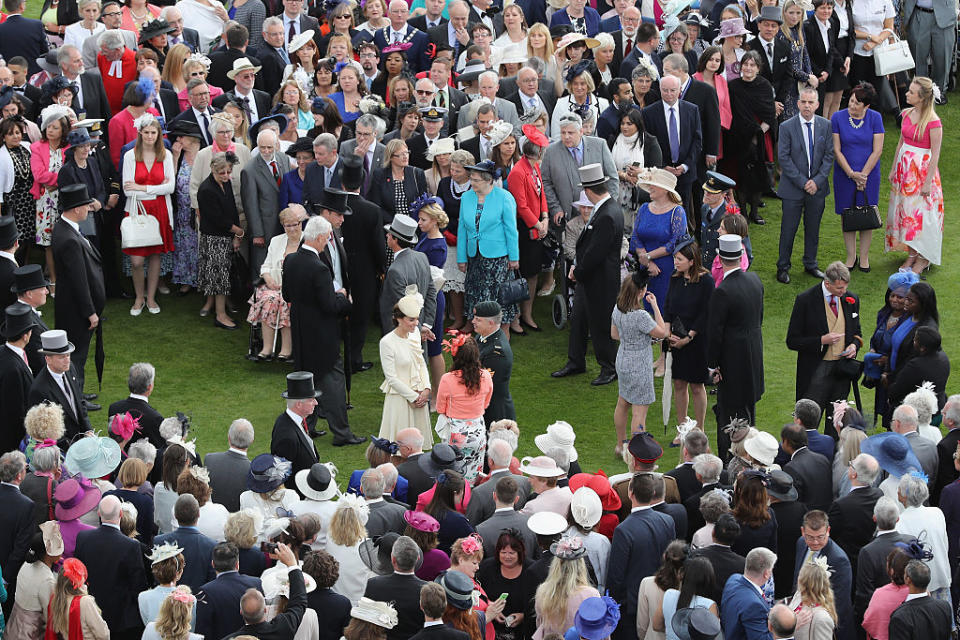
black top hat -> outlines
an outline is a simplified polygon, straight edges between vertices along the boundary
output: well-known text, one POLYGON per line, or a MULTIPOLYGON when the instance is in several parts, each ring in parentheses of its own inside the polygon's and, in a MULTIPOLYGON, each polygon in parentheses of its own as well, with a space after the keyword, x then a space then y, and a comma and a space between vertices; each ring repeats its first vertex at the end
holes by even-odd
POLYGON ((4 322, 0 327, 0 335, 7 340, 19 337, 29 330, 36 328, 37 324, 32 309, 29 305, 18 302, 5 308, 5 318, 4 322))
MULTIPOLYGON (((295 158, 298 152, 306 152, 313 153, 313 140, 308 137, 299 137, 293 144, 289 146, 285 152, 289 156, 295 158)), ((345 158, 341 158, 343 161, 345 158)))
POLYGON ((74 96, 78 93, 78 88, 65 77, 63 76, 57 76, 47 81, 42 85, 41 90, 42 97, 47 98, 52 98, 64 89, 68 89, 72 92, 74 96))
POLYGON ((79 184, 67 185, 60 188, 60 203, 62 211, 68 211, 75 208, 91 204, 95 200, 89 196, 86 184, 79 184))
POLYGON ((36 289, 48 287, 50 284, 43 275, 42 268, 39 264, 32 264, 19 267, 14 270, 14 283, 11 287, 11 292, 17 294, 36 289))
POLYGON ((284 114, 278 113, 264 117, 251 124, 248 130, 248 135, 254 147, 258 143, 256 142, 260 127, 267 122, 272 121, 278 124, 280 134, 284 133, 289 123, 287 118, 284 114))
POLYGON ((158 18, 146 23, 141 29, 139 40, 139 44, 158 36, 167 34, 173 32, 174 28, 170 26, 168 22, 162 18, 158 18))
POLYGON ((189 120, 183 119, 178 119, 171 122, 169 130, 166 133, 168 139, 172 144, 178 137, 191 137, 196 138, 202 141, 204 140, 199 124, 189 120))
POLYGON ((628 445, 628 450, 635 459, 642 463, 651 464, 663 456, 663 450, 652 434, 646 431, 642 431, 633 435, 628 445))
POLYGON ((16 227, 14 216, 10 215, 5 215, 0 218, 0 249, 12 248, 19 238, 19 234, 16 227))
POLYGON ((15 94, 13 87, 8 85, 3 85, 5 86, 0 87, 0 109, 1 109, 9 104, 13 98, 15 94))
POLYGON ((703 185, 703 190, 713 193, 717 193, 731 189, 736 188, 736 182, 732 179, 725 175, 715 171, 706 171, 707 179, 703 185))
POLYGON ((320 202, 315 204, 314 207, 317 211, 325 209, 345 216, 352 215, 352 211, 347 204, 349 193, 342 190, 326 187, 322 193, 320 202))
POLYGON ((282 394, 283 399, 303 400, 304 399, 317 398, 321 395, 321 391, 314 389, 314 381, 312 373, 304 371, 298 371, 290 373, 286 376, 287 388, 282 394))
POLYGON ((454 468, 458 460, 462 459, 462 456, 456 447, 445 443, 438 443, 434 445, 429 454, 423 454, 417 460, 419 467, 434 479, 438 475, 440 471, 454 468))
POLYGON ((340 156, 341 170, 341 185, 346 189, 356 189, 362 184, 363 178, 363 166, 360 158, 352 154, 344 156, 340 156))

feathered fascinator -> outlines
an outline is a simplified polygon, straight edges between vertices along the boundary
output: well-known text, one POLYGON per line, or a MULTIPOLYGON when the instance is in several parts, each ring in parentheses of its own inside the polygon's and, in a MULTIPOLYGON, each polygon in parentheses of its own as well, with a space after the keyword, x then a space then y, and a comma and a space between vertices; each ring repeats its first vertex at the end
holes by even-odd
POLYGON ((677 426, 678 437, 682 443, 686 436, 693 430, 697 428, 697 421, 694 419, 689 417, 685 417, 683 422, 677 426))
POLYGON ((192 457, 196 457, 196 439, 193 439, 187 442, 180 434, 167 439, 168 444, 182 446, 192 457))
POLYGON ((201 53, 192 53, 187 59, 184 63, 191 62, 196 62, 201 64, 209 69, 212 63, 210 59, 206 56, 201 53))
POLYGON ((929 561, 933 559, 934 555, 932 551, 926 543, 918 539, 914 539, 907 542, 898 542, 894 545, 902 550, 913 559, 924 561, 929 561))
POLYGON ((382 98, 379 96, 371 94, 360 98, 359 109, 362 114, 373 114, 382 117, 387 108, 382 98))
POLYGON ((389 45, 382 50, 381 55, 385 56, 390 53, 397 52, 404 53, 413 46, 411 42, 397 42, 389 45))
POLYGON ((110 432, 124 440, 128 440, 132 437, 134 433, 140 429, 139 419, 132 416, 129 411, 122 414, 115 414, 111 421, 110 428, 110 432))
POLYGON ((160 128, 159 120, 152 113, 145 113, 134 120, 133 125, 139 133, 144 127, 153 126, 160 128))
POLYGON ((442 208, 444 205, 442 200, 428 192, 426 192, 419 196, 409 207, 410 216, 416 218, 420 210, 430 204, 436 204, 442 208))
POLYGON ((734 418, 724 427, 724 431, 730 438, 731 442, 740 442, 746 437, 750 429, 750 425, 748 420, 741 418, 734 418))
POLYGON ((137 93, 142 99, 141 105, 144 105, 152 100, 156 87, 152 78, 141 76, 137 82, 137 93))
POLYGON ((369 516, 369 508, 365 501, 362 497, 351 494, 345 494, 338 499, 337 504, 337 510, 344 509, 352 509, 361 523, 365 525, 369 516))
POLYGON ((209 485, 210 481, 210 475, 209 471, 206 467, 198 466, 190 466, 190 472, 191 476, 200 481, 208 485, 209 485))
POLYGON ((842 423, 843 416, 849 407, 848 403, 844 398, 831 403, 833 408, 832 423, 835 428, 839 427, 842 423))
POLYGON ((473 534, 461 540, 461 549, 465 555, 470 556, 482 551, 482 541, 477 539, 479 534, 473 534))
POLYGON ((811 561, 811 563, 820 569, 829 577, 833 575, 834 571, 830 567, 826 557, 822 556, 818 556, 811 561))
POLYGON ((162 544, 154 546, 150 554, 146 555, 147 559, 154 565, 165 560, 175 557, 182 553, 182 549, 177 544, 166 542, 162 544))
POLYGON ((451 339, 443 340, 442 345, 442 349, 448 352, 455 357, 460 349, 470 336, 468 333, 456 331, 457 330, 448 330, 447 333, 451 335, 451 339))
POLYGON ((919 470, 914 469, 910 471, 910 476, 919 479, 925 483, 929 483, 929 478, 924 472, 919 470))
POLYGON ((763 483, 764 487, 767 487, 769 483, 770 477, 766 472, 754 469, 748 469, 741 472, 740 476, 745 479, 756 478, 760 480, 763 483))
POLYGON ((399 448, 398 443, 390 441, 389 439, 371 436, 371 442, 376 448, 394 455, 398 454, 399 448))
POLYGON ((196 601, 196 598, 190 591, 189 587, 182 585, 177 587, 171 592, 169 593, 167 597, 179 602, 192 606, 196 601))
POLYGON ((88 575, 87 569, 81 561, 75 558, 69 558, 64 561, 63 568, 63 572, 65 577, 70 580, 71 584, 75 590, 81 590, 85 585, 88 575))

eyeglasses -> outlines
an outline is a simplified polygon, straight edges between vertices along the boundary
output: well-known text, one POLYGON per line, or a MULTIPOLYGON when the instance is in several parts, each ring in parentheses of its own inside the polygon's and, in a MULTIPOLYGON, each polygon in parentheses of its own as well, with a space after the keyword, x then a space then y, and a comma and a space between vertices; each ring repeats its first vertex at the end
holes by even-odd
POLYGON ((115 11, 115 12, 104 13, 103 12, 102 17, 110 17, 121 16, 123 12, 119 11, 115 11))
POLYGON ((436 93, 435 91, 425 90, 416 90, 416 93, 421 96, 432 95, 436 93))
POLYGON ((363 53, 360 53, 359 56, 360 59, 375 59, 379 56, 375 53, 371 52, 367 52, 363 53))
POLYGON ((350 19, 351 16, 349 15, 338 15, 340 16, 335 16, 335 19, 350 19))
POLYGON ((814 536, 804 532, 803 536, 805 540, 813 542, 822 542, 828 540, 829 534, 825 532, 819 535, 814 536))
POLYGON ((211 96, 209 91, 205 91, 205 92, 198 93, 194 93, 190 94, 191 96, 196 98, 203 97, 207 97, 211 96))
POLYGON ((205 71, 192 71, 194 72, 190 72, 190 76, 193 77, 204 77, 207 75, 205 71))
POLYGON ((391 157, 397 157, 401 158, 410 156, 409 151, 400 151, 400 152, 393 153, 391 157))
POLYGON ((355 133, 355 137, 359 139, 361 138, 365 139, 374 137, 374 134, 371 132, 364 132, 358 131, 355 133))

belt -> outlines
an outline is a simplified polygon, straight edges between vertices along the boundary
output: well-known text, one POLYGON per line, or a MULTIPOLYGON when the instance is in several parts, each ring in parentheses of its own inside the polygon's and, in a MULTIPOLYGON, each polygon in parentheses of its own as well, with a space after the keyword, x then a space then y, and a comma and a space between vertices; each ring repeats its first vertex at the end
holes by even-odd
POLYGON ((934 9, 916 6, 915 8, 920 11, 927 13, 934 13, 934 9))
POLYGON ((64 35, 55 30, 53 30, 45 29, 45 32, 49 35, 55 36, 57 37, 61 37, 64 35))

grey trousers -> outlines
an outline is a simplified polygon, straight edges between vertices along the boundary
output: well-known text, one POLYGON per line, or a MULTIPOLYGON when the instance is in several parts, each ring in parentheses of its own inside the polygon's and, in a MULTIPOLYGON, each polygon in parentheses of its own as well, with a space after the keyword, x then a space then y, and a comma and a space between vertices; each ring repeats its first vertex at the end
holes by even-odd
POLYGON ((802 262, 805 269, 817 268, 817 256, 820 225, 825 203, 824 191, 822 190, 813 195, 805 194, 802 199, 782 199, 782 219, 779 240, 779 257, 777 263, 777 271, 790 269, 794 240, 802 217, 804 228, 804 250, 802 262))
POLYGON ((907 36, 910 49, 916 64, 916 75, 930 77, 945 94, 951 65, 951 56, 953 52, 955 33, 955 26, 943 28, 938 27, 934 13, 923 11, 917 8, 910 17, 907 36))

